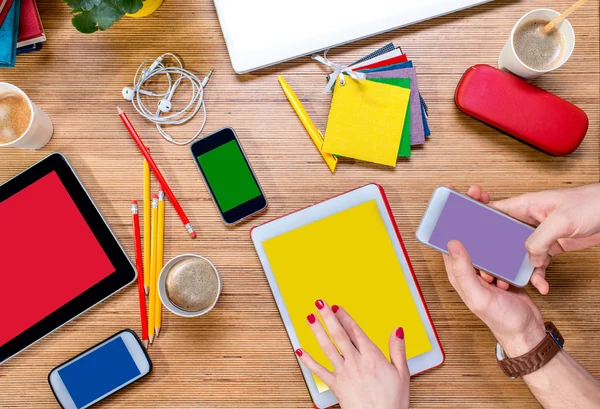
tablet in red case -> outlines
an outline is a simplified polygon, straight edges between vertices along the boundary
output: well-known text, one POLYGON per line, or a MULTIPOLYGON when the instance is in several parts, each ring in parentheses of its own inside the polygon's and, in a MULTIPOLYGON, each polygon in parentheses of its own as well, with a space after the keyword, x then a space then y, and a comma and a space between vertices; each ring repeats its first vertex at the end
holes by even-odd
POLYGON ((458 108, 466 114, 519 140, 552 155, 561 156, 573 152, 581 143, 588 129, 588 118, 583 110, 553 94, 531 84, 511 74, 487 65, 479 64, 468 69, 458 84, 455 95, 455 101, 458 108))

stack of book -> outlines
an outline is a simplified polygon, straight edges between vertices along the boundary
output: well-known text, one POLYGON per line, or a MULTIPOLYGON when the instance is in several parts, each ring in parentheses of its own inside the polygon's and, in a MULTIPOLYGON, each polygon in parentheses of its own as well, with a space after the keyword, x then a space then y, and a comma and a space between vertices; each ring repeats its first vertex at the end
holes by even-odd
POLYGON ((37 51, 41 49, 42 42, 46 40, 42 24, 35 0, 0 0, 0 67, 14 67, 16 59, 16 55, 26 53, 37 51))

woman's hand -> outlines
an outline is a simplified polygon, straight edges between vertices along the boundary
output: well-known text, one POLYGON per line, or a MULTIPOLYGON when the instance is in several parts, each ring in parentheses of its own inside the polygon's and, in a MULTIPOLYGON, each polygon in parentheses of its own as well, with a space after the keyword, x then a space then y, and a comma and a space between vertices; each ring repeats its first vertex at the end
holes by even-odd
POLYGON ((327 330, 313 313, 308 316, 307 320, 320 346, 335 369, 331 372, 313 359, 306 351, 299 348, 296 352, 301 362, 327 385, 336 397, 343 409, 405 409, 409 407, 409 386, 410 376, 406 360, 404 333, 403 328, 398 328, 391 334, 389 344, 391 363, 344 309, 334 305, 330 308, 324 301, 318 299, 315 304, 327 330))

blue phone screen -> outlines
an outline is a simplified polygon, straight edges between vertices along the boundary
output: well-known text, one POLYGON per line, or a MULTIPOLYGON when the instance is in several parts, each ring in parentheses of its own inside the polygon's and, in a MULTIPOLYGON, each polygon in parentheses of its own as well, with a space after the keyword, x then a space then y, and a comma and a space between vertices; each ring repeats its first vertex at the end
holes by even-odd
POLYGON ((82 408, 111 391, 140 375, 138 368, 121 337, 118 337, 109 342, 58 371, 63 382, 77 408, 82 408))

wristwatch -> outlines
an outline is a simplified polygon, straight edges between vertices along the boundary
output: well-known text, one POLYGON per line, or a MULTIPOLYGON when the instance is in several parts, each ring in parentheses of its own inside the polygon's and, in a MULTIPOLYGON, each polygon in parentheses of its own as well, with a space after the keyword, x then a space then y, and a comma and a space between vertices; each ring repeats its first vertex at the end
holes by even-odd
POLYGON ((564 339, 555 325, 551 322, 545 322, 546 337, 534 348, 526 354, 513 358, 506 357, 503 348, 497 342, 496 351, 496 356, 500 367, 505 374, 512 379, 529 374, 541 368, 549 362, 563 347, 564 343, 564 339))

